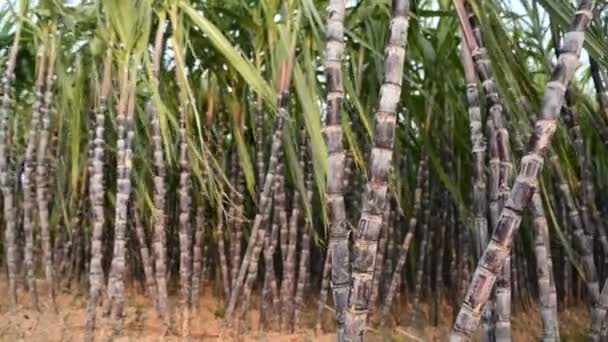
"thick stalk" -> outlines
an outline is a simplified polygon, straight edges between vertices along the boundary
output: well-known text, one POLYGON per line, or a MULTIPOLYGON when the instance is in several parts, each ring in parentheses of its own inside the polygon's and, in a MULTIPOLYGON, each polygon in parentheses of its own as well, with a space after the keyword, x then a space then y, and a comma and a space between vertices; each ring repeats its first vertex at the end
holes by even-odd
POLYGON ((16 224, 15 211, 13 201, 14 197, 12 188, 13 184, 12 179, 9 154, 9 133, 8 129, 9 119, 9 112, 11 109, 11 98, 12 82, 15 78, 15 69, 21 34, 21 23, 18 23, 13 42, 8 55, 8 59, 5 71, 2 80, 3 94, 0 106, 0 186, 2 193, 2 199, 5 227, 5 241, 6 261, 8 274, 9 296, 12 308, 16 308, 17 302, 17 257, 16 224))
MULTIPOLYGON (((498 214, 503 208, 509 193, 512 178, 513 168, 509 138, 509 133, 504 122, 503 105, 493 78, 493 72, 487 52, 483 46, 481 35, 472 12, 468 13, 468 21, 473 28, 479 31, 478 33, 465 38, 473 59, 478 76, 481 82, 488 106, 488 118, 492 123, 494 136, 490 137, 496 140, 496 151, 500 162, 498 178, 498 193, 491 192, 498 196, 491 197, 491 206, 496 206, 498 210, 493 213, 498 214)), ((511 329, 510 325, 511 315, 511 304, 510 257, 507 257, 506 263, 496 285, 496 304, 495 309, 497 320, 495 329, 496 339, 503 341, 511 341, 511 329)), ((495 215, 492 225, 496 224, 498 217, 495 215)), ((496 180, 492 179, 491 183, 496 185, 496 180)), ((495 172, 490 174, 495 177, 495 172)))
POLYGON ((86 341, 92 341, 96 320, 96 310, 99 300, 99 296, 104 282, 104 275, 102 267, 103 257, 102 244, 103 232, 105 223, 104 202, 105 193, 104 170, 105 140, 104 141, 105 123, 105 118, 108 107, 108 97, 110 88, 112 68, 112 50, 108 49, 104 60, 103 69, 103 74, 99 97, 99 101, 95 115, 95 127, 94 148, 92 165, 93 167, 93 172, 89 180, 89 192, 91 197, 90 201, 92 208, 92 216, 93 223, 91 239, 91 256, 89 276, 89 300, 87 310, 86 337, 86 341))
POLYGON ((184 94, 179 109, 179 163, 180 167, 179 186, 179 235, 180 257, 180 279, 183 315, 182 337, 186 339, 189 334, 189 314, 192 303, 191 292, 192 271, 191 242, 191 226, 190 222, 191 204, 191 183, 189 163, 187 134, 186 127, 187 113, 189 104, 184 94))
POLYGON ((55 82, 55 61, 56 55, 54 33, 50 34, 49 44, 50 48, 46 79, 46 88, 44 96, 44 104, 41 108, 41 119, 42 123, 41 128, 38 134, 39 136, 36 159, 36 195, 38 210, 45 274, 49 291, 53 308, 57 310, 55 299, 55 288, 52 246, 50 232, 48 193, 48 150, 50 123, 53 110, 54 80, 55 82))
POLYGON ((393 0, 391 20, 385 51, 383 81, 380 92, 378 107, 375 117, 376 121, 374 141, 370 159, 370 177, 368 181, 362 215, 354 235, 354 249, 353 253, 351 289, 346 317, 346 339, 352 341, 361 341, 365 330, 368 307, 368 295, 371 291, 373 273, 375 266, 375 257, 384 208, 387 203, 388 182, 393 150, 395 125, 401 92, 405 54, 405 47, 407 40, 409 1, 405 0, 393 0))
POLYGON ((192 304, 191 296, 192 268, 192 230, 191 223, 192 201, 191 195, 192 185, 190 165, 191 159, 188 142, 188 117, 191 105, 189 97, 188 80, 182 67, 185 63, 181 46, 181 36, 177 29, 175 12, 171 12, 171 23, 173 30, 172 39, 174 56, 176 60, 175 75, 178 91, 178 135, 179 157, 178 161, 180 169, 178 195, 178 216, 179 228, 178 232, 179 242, 179 266, 182 314, 181 336, 186 339, 190 337, 190 312, 192 304))
POLYGON ((34 258, 33 254, 34 242, 33 230, 35 225, 34 214, 34 180, 33 175, 35 164, 36 143, 40 126, 40 119, 41 111, 44 106, 44 89, 46 70, 46 49, 43 45, 39 50, 37 58, 38 60, 38 76, 34 87, 35 100, 32 111, 32 116, 27 141, 24 163, 24 170, 22 175, 23 193, 23 228, 25 235, 24 261, 26 272, 26 277, 33 307, 38 311, 38 298, 36 286, 34 258))
MULTIPOLYGON (((167 265, 166 261, 167 255, 166 250, 167 246, 166 237, 166 217, 165 210, 166 186, 165 182, 166 172, 163 136, 161 129, 161 113, 154 100, 148 102, 147 108, 152 114, 152 118, 151 122, 152 130, 154 169, 153 177, 154 191, 153 197, 154 201, 153 221, 154 231, 153 245, 155 265, 155 273, 157 289, 157 301, 156 305, 159 316, 162 318, 165 329, 169 326, 169 315, 167 285, 167 265)), ((153 83, 159 92, 158 79, 161 70, 163 51, 164 35, 166 24, 164 15, 160 15, 155 38, 155 43, 153 59, 153 83)))
MULTIPOLYGON (((572 78, 579 63, 579 56, 584 40, 585 31, 591 21, 594 4, 594 0, 581 0, 574 18, 570 32, 565 34, 562 51, 545 90, 539 118, 536 122, 527 155, 522 159, 519 174, 503 209, 499 220, 490 242, 477 266, 462 306, 458 314, 450 337, 451 341, 468 340, 479 325, 480 314, 490 295, 498 274, 502 269, 511 249, 513 237, 519 227, 523 210, 528 206, 538 182, 538 177, 555 132, 565 91, 572 78)), ((464 17, 461 5, 458 14, 464 17)))
MULTIPOLYGON (((380 264, 376 269, 374 275, 374 279, 378 278, 381 283, 383 293, 386 293, 390 284, 390 280, 393 268, 393 261, 396 248, 395 247, 395 241, 400 238, 397 238, 394 225, 392 221, 393 213, 391 202, 394 195, 390 191, 387 196, 389 199, 385 207, 383 218, 383 226, 387 228, 385 229, 387 242, 384 259, 384 263, 380 264)), ((379 263, 378 259, 376 262, 379 263)))
POLYGON ((130 61, 125 61, 123 78, 124 84, 121 84, 121 94, 117 109, 117 186, 114 233, 114 246, 111 275, 108 286, 109 290, 108 301, 112 306, 112 316, 114 320, 114 332, 117 336, 122 333, 124 321, 124 282, 126 263, 125 255, 126 251, 126 231, 128 223, 128 203, 132 188, 133 142, 135 134, 134 130, 135 92, 136 88, 134 75, 128 75, 130 61))
POLYGON ((327 108, 325 124, 326 143, 328 150, 327 188, 326 193, 330 227, 330 238, 329 247, 332 253, 331 284, 335 305, 338 336, 339 341, 343 340, 345 317, 345 311, 347 306, 350 280, 350 273, 348 239, 348 231, 346 223, 346 213, 344 201, 344 154, 341 116, 342 112, 344 91, 343 87, 342 64, 344 45, 345 0, 330 0, 327 22, 325 60, 325 69, 328 91, 326 99, 327 108))
MULTIPOLYGON (((375 312, 380 291, 382 286, 381 281, 383 277, 382 270, 384 268, 385 256, 387 254, 388 226, 387 224, 383 224, 383 227, 380 233, 379 242, 379 246, 378 250, 376 254, 376 265, 374 271, 374 275, 372 283, 372 293, 370 299, 370 312, 375 312)), ((386 209, 385 212, 386 215, 386 209)))

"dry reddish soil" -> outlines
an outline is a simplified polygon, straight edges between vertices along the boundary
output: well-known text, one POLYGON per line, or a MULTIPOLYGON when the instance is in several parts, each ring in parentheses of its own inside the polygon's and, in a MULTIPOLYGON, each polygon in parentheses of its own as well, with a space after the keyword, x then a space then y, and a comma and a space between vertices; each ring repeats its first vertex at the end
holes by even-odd
MULTIPOLYGON (((83 341, 86 316, 86 294, 74 289, 71 293, 61 292, 57 298, 59 313, 54 312, 41 281, 39 287, 41 312, 32 311, 27 293, 19 293, 19 300, 21 304, 17 310, 11 312, 6 296, 6 282, 4 277, 0 277, 0 341, 38 341, 42 342, 65 341, 83 341)), ((198 304, 198 312, 192 313, 190 323, 190 341, 310 341, 331 342, 335 341, 335 334, 316 335, 313 329, 305 329, 290 335, 259 331, 259 313, 256 309, 249 311, 247 319, 251 331, 245 335, 237 336, 223 326, 222 314, 223 306, 218 297, 214 297, 211 289, 206 289, 198 304)), ((127 292, 126 316, 123 336, 112 339, 112 322, 101 317, 101 309, 98 313, 97 341, 182 341, 178 331, 163 332, 162 325, 148 299, 138 291, 132 289, 127 292)), ((450 327, 451 317, 451 308, 447 305, 442 305, 441 314, 443 324, 435 328, 425 322, 429 308, 423 307, 424 314, 417 324, 404 322, 407 326, 389 330, 381 328, 370 330, 367 341, 444 341, 450 327)), ((560 324, 562 341, 583 341, 588 324, 588 317, 585 308, 572 308, 560 313, 560 324)), ((523 313, 516 314, 513 320, 513 341, 538 341, 541 333, 541 319, 536 309, 530 309, 523 313)), ((304 318, 306 327, 314 327, 316 308, 314 303, 311 304, 304 318)), ((333 313, 329 310, 325 310, 323 318, 323 328, 327 331, 333 330, 333 313)), ((177 321, 173 325, 181 328, 180 313, 173 313, 177 321)), ((403 312, 411 312, 411 307, 405 307, 403 312)))

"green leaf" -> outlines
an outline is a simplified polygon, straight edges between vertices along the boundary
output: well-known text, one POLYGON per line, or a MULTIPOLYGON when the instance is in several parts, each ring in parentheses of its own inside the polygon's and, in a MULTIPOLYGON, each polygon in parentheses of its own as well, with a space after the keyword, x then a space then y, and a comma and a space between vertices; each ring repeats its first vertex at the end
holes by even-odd
POLYGON ((276 108, 276 95, 269 85, 255 69, 251 62, 245 59, 231 44, 219 29, 202 15, 200 14, 188 4, 182 1, 179 5, 185 13, 189 16, 196 26, 203 31, 214 46, 229 62, 234 68, 257 93, 261 94, 269 107, 276 108))
POLYGON ((245 177, 247 188, 252 198, 256 198, 255 185, 255 174, 254 169, 248 149, 244 141, 241 130, 239 129, 238 124, 233 117, 233 132, 237 149, 239 156, 239 161, 245 177))

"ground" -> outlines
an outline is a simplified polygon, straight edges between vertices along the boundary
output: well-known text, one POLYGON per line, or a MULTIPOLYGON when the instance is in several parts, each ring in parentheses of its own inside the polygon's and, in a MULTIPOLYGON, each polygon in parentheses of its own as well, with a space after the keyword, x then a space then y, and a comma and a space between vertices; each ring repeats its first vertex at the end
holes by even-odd
MULTIPOLYGON (((0 334, 0 341, 38 341, 42 342, 67 341, 83 341, 86 316, 86 295, 80 290, 64 291, 58 295, 57 302, 60 313, 55 313, 52 309, 44 288, 40 283, 40 297, 41 313, 30 309, 28 295, 21 292, 19 298, 21 304, 16 311, 9 310, 5 278, 0 277, 0 334)), ((221 312, 222 308, 221 299, 213 296, 211 289, 206 289, 200 299, 198 312, 192 315, 191 326, 191 341, 315 341, 326 342, 335 341, 335 335, 331 334, 316 335, 313 329, 304 329, 290 335, 264 332, 256 329, 260 318, 257 310, 252 310, 248 317, 249 323, 253 328, 251 332, 244 336, 237 337, 228 329, 224 328, 221 312)), ((113 341, 178 341, 183 340, 175 333, 170 333, 161 339, 162 326, 147 298, 138 290, 130 289, 127 295, 127 305, 124 336, 113 341)), ((436 328, 422 322, 427 328, 423 329, 410 326, 390 330, 381 328, 373 329, 368 335, 367 341, 444 341, 450 327, 451 317, 451 307, 443 305, 441 318, 445 323, 436 328)), ((577 307, 563 311, 560 315, 560 324, 562 341, 583 341, 588 324, 588 317, 585 309, 577 307)), ((526 313, 517 313, 513 319, 513 341, 539 341, 541 332, 541 320, 537 311, 531 308, 526 313)), ((99 325, 97 342, 110 340, 112 324, 98 314, 99 325)), ((327 309, 324 314, 324 328, 329 331, 333 328, 332 313, 327 309)), ((316 309, 311 306, 305 322, 309 327, 314 327, 316 309)))

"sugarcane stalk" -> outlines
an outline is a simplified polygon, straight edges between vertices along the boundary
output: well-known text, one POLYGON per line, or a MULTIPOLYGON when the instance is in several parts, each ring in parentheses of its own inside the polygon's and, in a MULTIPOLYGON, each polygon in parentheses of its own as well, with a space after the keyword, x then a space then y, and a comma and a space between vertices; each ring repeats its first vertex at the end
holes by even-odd
MULTIPOLYGON (((289 224, 289 242, 286 263, 286 268, 284 271, 286 275, 282 284, 281 290, 282 300, 281 328, 285 331, 292 332, 294 328, 294 321, 296 274, 296 266, 297 258, 296 251, 298 236, 298 227, 300 219, 300 206, 302 205, 299 192, 296 188, 293 193, 292 202, 292 211, 289 224)), ((301 170, 305 171, 306 144, 305 146, 306 132, 305 128, 302 128, 300 134, 301 139, 299 165, 301 170)))
POLYGON ((5 228, 5 246, 9 293, 10 302, 13 309, 17 307, 17 250, 15 210, 13 201, 14 197, 12 189, 13 185, 11 172, 9 144, 9 116, 11 108, 11 95, 12 83, 15 78, 15 70, 17 55, 21 38, 21 30, 22 24, 18 22, 12 45, 8 53, 8 58, 5 70, 2 79, 3 96, 0 105, 0 186, 2 193, 2 199, 5 228))
POLYGON ((38 134, 39 138, 36 153, 36 195, 39 219, 45 273, 47 285, 49 289, 52 305, 55 311, 57 310, 55 288, 53 258, 53 253, 50 232, 48 193, 48 148, 50 129, 51 116, 53 111, 53 105, 55 73, 55 61, 56 55, 55 34, 51 32, 49 42, 50 50, 48 54, 48 63, 44 99, 44 103, 41 107, 41 128, 38 134))
POLYGON ((330 0, 327 22, 325 58, 325 70, 328 91, 326 98, 327 109, 325 123, 325 136, 328 153, 327 186, 326 195, 330 227, 329 247, 332 252, 331 285, 336 311, 336 318, 338 334, 337 341, 342 341, 344 332, 345 312, 347 306, 350 278, 350 272, 348 242, 348 234, 344 201, 344 154, 341 117, 344 92, 342 72, 342 61, 344 49, 344 20, 346 13, 345 0, 330 0))
POLYGON ((154 274, 153 261, 151 257, 146 236, 144 225, 138 208, 134 208, 133 212, 135 220, 135 231, 139 247, 139 251, 142 262, 144 273, 144 280, 146 287, 147 295, 150 296, 152 303, 156 303, 157 298, 156 291, 156 286, 154 274))
MULTIPOLYGON (((430 182, 427 182, 423 194, 423 202, 426 203, 422 216, 422 235, 420 245, 418 252, 417 265, 416 264, 415 287, 412 306, 413 315, 412 313, 411 322, 416 326, 422 323, 421 318, 422 313, 420 311, 420 302, 422 289, 423 279, 425 260, 428 249, 428 244, 430 232, 429 230, 430 222, 431 205, 430 182)), ((428 178, 428 175, 424 178, 428 178)))
POLYGON ((593 244, 592 233, 589 227, 583 224, 580 213, 576 205, 575 200, 566 179, 564 171, 557 156, 554 152, 550 159, 551 165, 553 166, 558 183, 558 189, 562 196, 568 212, 568 218, 573 227, 574 241, 574 245, 581 257, 582 265, 585 272, 585 282, 592 303, 597 301, 599 294, 599 287, 597 271, 593 254, 593 244))
POLYGON ((541 316, 543 324, 543 341, 559 341, 559 331, 557 311, 557 299, 554 280, 552 276, 550 253, 549 235, 548 224, 544 212, 541 195, 536 191, 532 199, 532 211, 534 218, 534 231, 535 253, 537 263, 537 276, 541 309, 541 316))
MULTIPOLYGON (((294 326, 298 328, 304 306, 304 300, 303 300, 305 288, 309 278, 310 256, 310 233, 309 231, 312 227, 312 223, 307 216, 305 222, 302 226, 301 250, 300 253, 298 275, 298 279, 295 298, 294 326)), ((313 187, 313 170, 312 161, 310 157, 308 138, 304 128, 301 133, 302 141, 300 151, 301 155, 300 160, 300 166, 305 172, 306 202, 312 203, 313 187)))
MULTIPOLYGON (((579 63, 579 56, 584 40, 586 30, 591 20, 594 1, 581 0, 578 5, 578 9, 574 17, 570 31, 564 37, 563 52, 559 57, 550 79, 547 84, 539 117, 535 124, 534 130, 527 154, 522 160, 519 174, 503 209, 492 238, 479 262, 450 336, 450 341, 460 341, 469 339, 478 326, 481 312, 489 297, 497 276, 502 269, 512 246, 512 240, 519 227, 523 210, 528 206, 538 182, 538 177, 543 165, 544 158, 547 153, 557 126, 557 121, 566 89, 574 74, 575 70, 579 63)), ((461 5, 458 11, 460 17, 464 18, 463 9, 461 5)))
POLYGON ((24 161, 24 168, 22 176, 23 192, 23 228, 25 235, 24 264, 25 264, 27 282, 33 307, 39 311, 35 274, 34 257, 33 253, 34 243, 34 194, 35 180, 33 176, 35 164, 35 156, 37 144, 38 131, 40 130, 40 118, 42 109, 44 106, 44 94, 45 80, 47 65, 47 47, 43 45, 40 47, 37 58, 38 60, 38 66, 37 79, 34 87, 35 101, 32 110, 32 117, 28 133, 27 144, 24 161))
POLYGON ((191 188, 190 170, 189 166, 188 147, 186 127, 186 117, 189 104, 185 97, 182 97, 182 102, 179 109, 179 164, 180 168, 179 185, 179 235, 180 257, 180 273, 181 299, 183 307, 183 318, 182 337, 186 339, 189 334, 189 311, 192 305, 191 294, 191 289, 192 271, 190 222, 191 202, 190 192, 191 188))
MULTIPOLYGON (((496 139, 493 151, 492 158, 498 157, 499 161, 498 186, 498 192, 492 191, 495 196, 491 197, 491 206, 495 207, 493 225, 497 222, 498 216, 504 205, 509 192, 512 179, 513 167, 511 159, 511 151, 508 131, 504 122, 503 113, 503 106, 495 83, 493 79, 493 71, 485 49, 483 46, 481 34, 478 33, 465 38, 473 59, 488 105, 488 119, 492 121, 493 135, 490 139, 496 139)), ((510 321, 511 317, 511 304, 510 257, 508 257, 505 266, 496 284, 496 303, 495 310, 497 317, 495 330, 496 338, 502 341, 511 341, 510 321)), ((469 11, 469 22, 471 26, 477 28, 476 20, 473 13, 469 11)), ((492 179, 491 183, 496 185, 496 180, 492 179)), ((496 176, 494 171, 490 176, 496 176)))
MULTIPOLYGON (((435 271, 435 295, 433 296, 434 306, 433 325, 438 327, 440 319, 440 307, 443 296, 444 289, 443 270, 444 253, 447 246, 446 239, 446 234, 447 226, 445 222, 447 214, 446 210, 443 210, 440 218, 439 239, 438 252, 435 271)), ((449 202, 449 198, 443 201, 445 203, 449 202)), ((443 196, 447 198, 447 194, 443 196)))
POLYGON ((204 202, 201 200, 197 206, 195 220, 195 234, 193 249, 193 264, 192 268, 193 272, 192 279, 192 301, 194 305, 194 309, 198 310, 199 305, 198 305, 204 277, 203 266, 204 245, 205 231, 204 202))
POLYGON ((233 288, 231 285, 229 268, 226 254, 226 250, 224 232, 224 222, 223 213, 218 210, 218 221, 216 229, 217 235, 217 245, 220 267, 222 282, 224 293, 224 300, 227 301, 231 296, 231 292, 233 288))
MULTIPOLYGON (((233 220, 232 253, 233 260, 232 264, 234 269, 233 276, 233 283, 236 279, 236 271, 241 262, 241 258, 243 233, 243 219, 244 213, 243 194, 245 194, 244 176, 242 168, 236 166, 235 180, 237 193, 235 197, 235 207, 233 220)), ((238 158, 234 160, 238 163, 238 158)))
POLYGON ((423 191, 428 180, 427 160, 424 158, 419 162, 416 179, 416 186, 414 194, 414 203, 412 215, 408 221, 407 233, 401 244, 396 265, 391 277, 390 285, 386 294, 382 310, 383 317, 387 316, 392 305, 393 300, 397 291, 403 268, 407 260, 410 245, 413 239, 418 221, 417 216, 420 210, 423 191))
POLYGON ((126 231, 128 223, 128 204, 132 189, 133 142, 135 134, 134 129, 135 93, 136 87, 134 75, 129 75, 129 67, 131 61, 125 62, 121 83, 121 94, 117 109, 117 186, 114 233, 114 247, 111 272, 109 282, 108 301, 112 309, 111 315, 114 320, 114 335, 121 335, 124 325, 124 281, 125 273, 126 231))
POLYGON ((375 116, 376 124, 375 128, 374 143, 370 158, 370 177, 368 181, 362 215, 354 235, 354 243, 351 287, 346 314, 345 333, 347 341, 361 341, 365 330, 368 308, 368 295, 371 291, 373 273, 375 266, 375 257, 379 235, 382 224, 382 217, 387 200, 389 173, 392 157, 394 141, 394 135, 398 106, 400 98, 407 39, 409 4, 408 0, 396 0, 392 1, 391 20, 385 51, 383 78, 378 104, 378 109, 375 116))
POLYGON ((372 283, 372 293, 370 299, 370 311, 374 312, 378 303, 378 298, 380 294, 382 285, 381 280, 383 277, 382 269, 385 268, 384 265, 388 247, 388 225, 384 224, 382 229, 380 233, 379 242, 379 248, 376 254, 376 265, 374 271, 374 275, 372 283))
POLYGON ((287 109, 289 98, 289 87, 291 76, 292 61, 294 52, 292 48, 290 52, 289 60, 283 64, 281 80, 279 90, 279 111, 276 118, 269 163, 264 183, 263 191, 260 196, 260 203, 251 232, 251 237, 241 263, 235 286, 231 291, 230 298, 226 311, 226 322, 231 321, 242 286, 243 287, 250 263, 257 262, 261 248, 256 248, 257 242, 263 240, 265 233, 265 228, 261 225, 263 221, 262 219, 270 209, 270 201, 272 187, 279 162, 279 155, 282 149, 283 126, 288 114, 287 109))
POLYGON ((328 248, 325 259, 322 273, 320 293, 318 302, 317 317, 315 325, 315 332, 318 337, 322 332, 322 328, 321 324, 323 320, 322 319, 323 312, 325 308, 327 300, 327 296, 330 284, 331 262, 331 252, 328 248))
MULTIPOLYGON (((271 230, 266 232, 264 239, 264 253, 265 273, 262 294, 261 312, 263 316, 263 323, 266 325, 270 325, 272 321, 274 321, 278 313, 280 302, 280 298, 274 266, 274 262, 273 258, 277 242, 276 241, 279 233, 278 216, 274 214, 272 222, 271 230), (269 308, 269 304, 273 304, 270 310, 269 308), (269 296, 272 299, 269 301, 269 296)), ((263 224, 267 224, 270 220, 269 215, 263 219, 263 224)))
POLYGON ((257 172, 257 198, 259 198, 261 192, 263 187, 264 181, 265 164, 264 159, 264 110, 263 103, 261 98, 258 94, 258 98, 256 104, 256 150, 257 172))
POLYGON ((89 180, 89 190, 93 225, 91 237, 91 256, 89 276, 89 300, 87 310, 87 318, 85 340, 89 341, 93 341, 96 321, 96 312, 100 294, 102 287, 105 282, 102 266, 103 259, 102 244, 103 232, 105 223, 104 202, 105 193, 104 170, 104 165, 105 143, 104 137, 105 127, 105 117, 108 107, 108 97, 110 89, 112 69, 112 49, 107 49, 103 64, 103 73, 97 108, 95 112, 95 119, 94 128, 95 134, 93 143, 94 147, 92 165, 92 173, 89 180))

